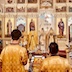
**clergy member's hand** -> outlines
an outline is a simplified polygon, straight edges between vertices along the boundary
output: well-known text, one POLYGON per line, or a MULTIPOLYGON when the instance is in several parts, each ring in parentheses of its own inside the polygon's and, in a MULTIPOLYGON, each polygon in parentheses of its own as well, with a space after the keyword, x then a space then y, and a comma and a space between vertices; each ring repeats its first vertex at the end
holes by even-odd
POLYGON ((27 59, 25 62, 21 56, 21 61, 23 65, 26 65, 27 63, 27 59))

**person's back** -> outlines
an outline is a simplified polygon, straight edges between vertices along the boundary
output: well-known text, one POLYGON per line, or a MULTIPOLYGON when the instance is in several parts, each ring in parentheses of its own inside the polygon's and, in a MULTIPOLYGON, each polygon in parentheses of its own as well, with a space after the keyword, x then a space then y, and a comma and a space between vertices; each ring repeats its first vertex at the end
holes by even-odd
POLYGON ((13 30, 11 34, 13 40, 12 43, 11 43, 3 49, 1 54, 2 66, 2 72, 25 72, 24 66, 27 62, 27 60, 28 58, 26 49, 20 46, 19 45, 19 39, 21 36, 21 32, 20 31, 16 29, 17 30, 13 30))
POLYGON ((22 63, 22 62, 21 58, 23 56, 25 58, 22 58, 23 59, 25 60, 23 62, 27 60, 27 56, 24 55, 25 52, 26 54, 26 50, 18 45, 10 45, 5 48, 4 49, 2 53, 2 72, 24 72, 25 70, 24 71, 24 67, 22 63))
POLYGON ((57 55, 59 54, 57 54, 59 50, 58 47, 57 43, 53 42, 51 44, 50 42, 49 49, 51 57, 46 58, 43 62, 42 64, 41 71, 42 72, 69 72, 70 68, 70 66, 67 59, 63 58, 59 56, 57 55))
POLYGON ((47 58, 43 61, 41 71, 44 72, 69 72, 70 67, 68 62, 67 59, 57 56, 54 56, 47 58))

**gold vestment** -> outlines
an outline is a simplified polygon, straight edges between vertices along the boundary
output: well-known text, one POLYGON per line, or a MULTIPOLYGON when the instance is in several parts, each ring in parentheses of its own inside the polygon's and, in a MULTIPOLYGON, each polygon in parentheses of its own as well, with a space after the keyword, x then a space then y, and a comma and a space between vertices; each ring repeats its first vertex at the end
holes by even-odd
POLYGON ((70 66, 67 60, 67 59, 62 58, 62 57, 57 56, 53 56, 48 58, 47 58, 43 61, 41 69, 42 72, 69 72, 70 68, 70 66))
POLYGON ((28 58, 27 53, 25 48, 23 48, 20 46, 16 44, 17 45, 11 44, 9 45, 3 49, 3 50, 1 54, 2 64, 2 72, 25 72, 24 65, 22 64, 26 62, 28 58))
POLYGON ((28 44, 28 36, 26 32, 22 32, 22 35, 21 42, 23 46, 23 47, 27 48, 28 44))
POLYGON ((41 66, 43 59, 41 58, 35 58, 33 64, 33 72, 40 72, 41 66))
POLYGON ((52 28, 51 27, 47 35, 46 36, 46 48, 48 51, 48 47, 51 42, 56 42, 57 44, 57 37, 54 32, 52 28))
POLYGON ((29 34, 29 42, 28 40, 29 45, 27 46, 29 46, 29 50, 34 50, 36 47, 38 43, 38 36, 36 32, 35 31, 31 31, 29 34))

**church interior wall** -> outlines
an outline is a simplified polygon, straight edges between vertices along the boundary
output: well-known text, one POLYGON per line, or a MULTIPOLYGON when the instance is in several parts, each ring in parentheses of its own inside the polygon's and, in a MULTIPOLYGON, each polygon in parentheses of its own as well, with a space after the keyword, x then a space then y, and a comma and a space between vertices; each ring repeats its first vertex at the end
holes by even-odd
POLYGON ((27 24, 25 26, 25 33, 26 31, 28 35, 30 31, 29 30, 29 26, 31 19, 33 19, 35 24, 35 30, 39 35, 40 33, 41 28, 44 28, 46 34, 47 32, 48 34, 49 29, 50 31, 51 26, 54 32, 57 37, 57 42, 59 46, 60 51, 61 50, 65 50, 67 47, 66 45, 70 44, 69 43, 69 30, 68 26, 69 27, 68 23, 71 24, 72 24, 71 18, 70 21, 69 18, 72 17, 72 5, 71 7, 72 2, 69 2, 69 0, 64 0, 67 2, 59 2, 56 0, 49 0, 49 3, 47 3, 47 0, 35 0, 35 2, 29 2, 29 3, 27 2, 31 0, 23 0, 26 2, 24 3, 17 3, 17 0, 11 0, 14 2, 10 3, 6 2, 9 0, 1 0, 0 1, 2 1, 2 4, 0 4, 1 5, 0 8, 0 15, 1 27, 0 32, 1 36, 0 38, 0 42, 3 42, 0 44, 4 44, 1 46, 5 47, 8 43, 10 43, 11 38, 10 36, 6 36, 7 32, 7 23, 10 18, 12 25, 12 30, 18 27, 16 26, 17 20, 18 16, 19 17, 23 18, 21 17, 25 18, 25 22, 23 23, 27 24), (60 20, 61 19, 62 19, 64 23, 64 34, 63 36, 59 36, 59 31, 58 24, 60 20), (49 4, 48 6, 46 5, 42 6, 43 2, 43 1, 48 4, 49 4))

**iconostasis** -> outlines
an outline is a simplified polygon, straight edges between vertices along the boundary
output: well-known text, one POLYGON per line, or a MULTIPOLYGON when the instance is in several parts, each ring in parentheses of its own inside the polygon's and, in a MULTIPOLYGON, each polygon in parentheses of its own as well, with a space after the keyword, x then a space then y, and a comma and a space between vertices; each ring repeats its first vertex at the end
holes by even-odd
POLYGON ((5 47, 8 43, 10 43, 11 38, 10 37, 11 31, 16 28, 17 28, 21 31, 23 31, 23 30, 28 34, 30 33, 31 29, 31 23, 33 23, 33 30, 37 32, 38 35, 40 35, 42 27, 44 30, 45 34, 49 35, 48 34, 49 32, 52 27, 52 29, 57 39, 57 42, 59 46, 60 51, 61 50, 65 50, 67 48, 66 45, 67 44, 70 42, 71 45, 72 39, 72 0, 0 0, 1 1, 0 4, 1 2, 0 7, 0 43, 1 47, 5 47), (62 26, 61 24, 62 21, 62 26))

